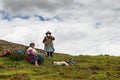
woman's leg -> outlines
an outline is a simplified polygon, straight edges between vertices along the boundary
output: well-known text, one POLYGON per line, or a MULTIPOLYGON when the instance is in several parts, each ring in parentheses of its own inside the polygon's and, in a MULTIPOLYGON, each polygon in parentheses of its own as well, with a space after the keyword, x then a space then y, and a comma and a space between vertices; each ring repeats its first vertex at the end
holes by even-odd
POLYGON ((47 57, 49 57, 50 56, 48 51, 47 53, 47 57))
POLYGON ((44 61, 44 57, 42 55, 38 55, 38 63, 42 63, 44 61))
POLYGON ((37 59, 35 62, 35 66, 39 66, 38 63, 37 59))
POLYGON ((53 57, 53 52, 50 52, 50 57, 53 57))

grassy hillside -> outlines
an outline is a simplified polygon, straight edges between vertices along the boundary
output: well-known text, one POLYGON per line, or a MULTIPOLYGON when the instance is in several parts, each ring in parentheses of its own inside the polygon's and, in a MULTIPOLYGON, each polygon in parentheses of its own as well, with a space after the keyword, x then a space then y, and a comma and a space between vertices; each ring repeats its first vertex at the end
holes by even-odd
MULTIPOLYGON (((82 56, 84 55, 76 56, 72 56, 65 54, 54 53, 54 58, 45 58, 45 60, 43 64, 42 63, 40 67, 33 66, 35 65, 29 64, 25 59, 18 61, 14 61, 10 59, 12 58, 1 57, 0 60, 0 80, 119 80, 120 78, 120 55, 119 57, 111 56, 82 56), (72 59, 77 61, 77 64, 71 65, 69 67, 65 66, 56 66, 51 63, 54 61, 58 61, 69 60, 67 59, 72 59)), ((0 50, 4 49, 5 48, 16 49, 22 46, 21 48, 25 47, 27 46, 17 44, 4 41, 1 41, 5 43, 3 43, 2 44, 0 40, 0 50), (7 45, 9 46, 4 46, 7 45)))
POLYGON ((12 61, 8 58, 0 58, 0 80, 119 80, 120 78, 120 57, 106 56, 73 56, 62 54, 56 54, 55 53, 54 58, 46 58, 44 63, 39 67, 37 67, 28 63, 26 60, 16 61, 12 61), (66 60, 68 59, 72 59, 77 60, 77 64, 71 65, 69 67, 63 66, 56 66, 52 64, 53 61, 57 61, 66 60))

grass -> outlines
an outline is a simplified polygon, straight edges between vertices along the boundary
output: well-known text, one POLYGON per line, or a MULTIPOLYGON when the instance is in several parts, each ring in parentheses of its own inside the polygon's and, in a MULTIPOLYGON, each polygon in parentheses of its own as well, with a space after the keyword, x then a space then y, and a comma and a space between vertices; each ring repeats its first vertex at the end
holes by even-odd
POLYGON ((45 58, 45 60, 43 64, 42 63, 40 67, 33 66, 35 65, 30 64, 24 59, 20 61, 14 61, 9 58, 3 57, 0 58, 0 80, 119 80, 120 78, 120 57, 110 56, 82 56, 84 55, 76 56, 72 56, 64 54, 56 54, 58 53, 54 54, 54 58, 45 58), (56 66, 51 63, 54 61, 58 61, 69 60, 67 59, 72 59, 77 61, 77 64, 71 65, 69 67, 63 66, 56 66))

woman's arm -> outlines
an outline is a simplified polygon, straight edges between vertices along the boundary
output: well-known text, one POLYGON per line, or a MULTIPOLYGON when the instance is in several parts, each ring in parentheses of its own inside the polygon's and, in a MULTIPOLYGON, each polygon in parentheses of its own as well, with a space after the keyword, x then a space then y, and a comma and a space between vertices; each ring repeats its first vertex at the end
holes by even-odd
POLYGON ((55 40, 55 37, 51 36, 51 39, 54 40, 55 40))
POLYGON ((46 41, 46 37, 44 37, 43 42, 44 44, 46 41))

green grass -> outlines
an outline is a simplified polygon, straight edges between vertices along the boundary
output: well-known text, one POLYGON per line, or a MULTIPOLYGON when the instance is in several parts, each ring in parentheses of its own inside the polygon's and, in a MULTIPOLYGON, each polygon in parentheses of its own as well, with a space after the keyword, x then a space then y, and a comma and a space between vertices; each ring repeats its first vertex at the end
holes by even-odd
POLYGON ((37 67, 31 64, 30 64, 25 60, 18 61, 14 61, 9 58, 3 57, 0 58, 0 80, 119 80, 120 78, 120 57, 110 56, 82 56, 84 55, 76 56, 72 56, 64 54, 56 54, 55 53, 54 58, 45 58, 45 59, 44 63, 39 66, 41 67, 37 67), (56 66, 51 63, 54 61, 60 61, 67 60, 69 59, 73 59, 77 61, 77 64, 71 65, 69 67, 65 66, 56 66))

